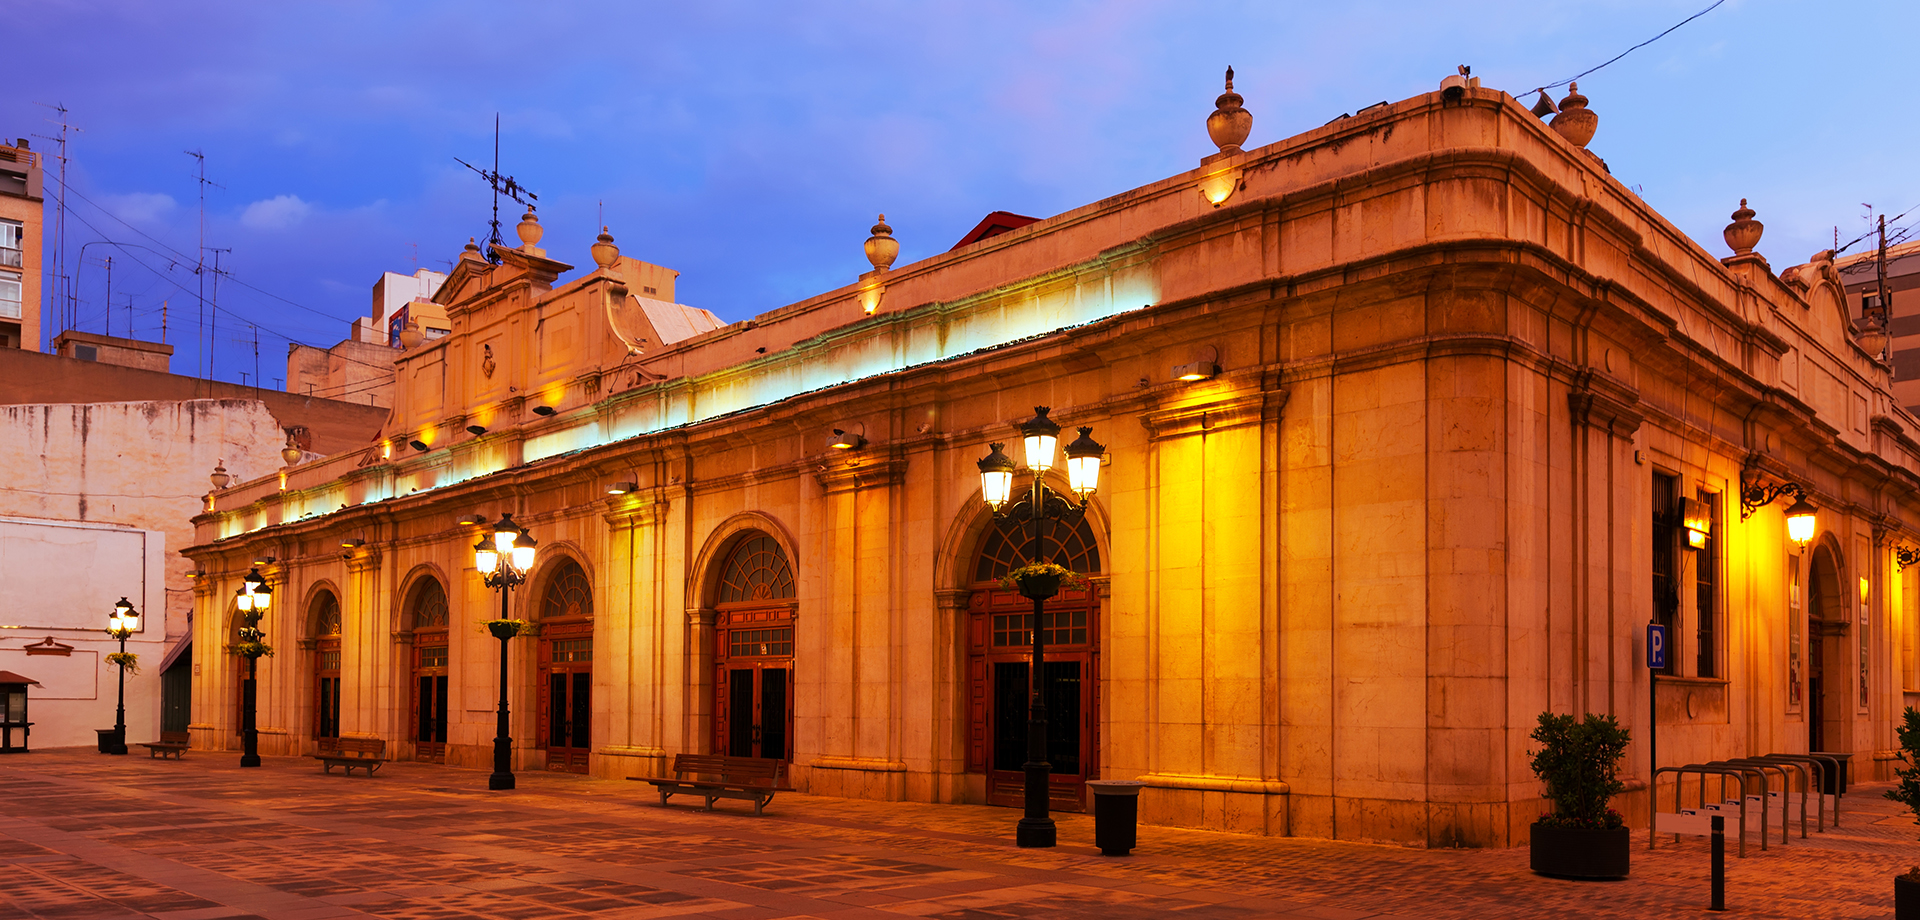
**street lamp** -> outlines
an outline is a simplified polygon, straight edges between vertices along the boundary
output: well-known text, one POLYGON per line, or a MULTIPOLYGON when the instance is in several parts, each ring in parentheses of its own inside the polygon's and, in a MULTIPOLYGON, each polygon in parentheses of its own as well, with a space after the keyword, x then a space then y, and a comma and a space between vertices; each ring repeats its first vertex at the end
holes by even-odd
POLYGON ((257 712, 257 659, 272 652, 264 643, 264 632, 258 625, 271 606, 272 590, 256 568, 252 568, 236 592, 236 603, 242 623, 239 632, 238 652, 247 659, 247 671, 242 690, 242 728, 243 754, 239 765, 243 767, 258 767, 261 763, 258 753, 257 712))
POLYGON ((487 587, 499 589, 501 601, 500 618, 488 624, 490 633, 500 641, 500 695, 497 717, 497 732, 494 744, 494 770, 489 779, 489 788, 493 790, 509 790, 516 787, 510 757, 510 724, 508 702, 508 641, 519 633, 519 624, 512 622, 509 613, 509 595, 512 588, 524 583, 534 561, 537 543, 525 530, 512 521, 510 513, 504 513, 490 535, 482 538, 474 547, 476 566, 487 587))
MULTIPOLYGON (((1041 526, 1044 521, 1074 522, 1083 517, 1096 487, 1105 448, 1090 438, 1091 427, 1080 427, 1078 438, 1067 446, 1069 486, 1078 502, 1053 492, 1044 485, 1044 473, 1052 467, 1060 426, 1048 418, 1049 407, 1036 406, 1034 417, 1020 426, 1032 481, 1028 496, 1015 502, 1011 493, 1015 464, 1003 451, 1004 443, 992 443, 989 455, 978 462, 983 496, 995 518, 1029 522, 1028 565, 1042 564, 1041 526)), ((1017 825, 1016 842, 1019 847, 1050 847, 1056 844, 1056 827, 1049 815, 1050 764, 1048 760, 1048 727, 1043 668, 1045 651, 1044 601, 1058 591, 1058 577, 1020 578, 1019 591, 1034 602, 1031 624, 1030 703, 1024 786, 1024 815, 1017 825)))
POLYGON ((139 614, 124 595, 109 614, 107 634, 119 641, 118 682, 115 729, 106 749, 107 753, 121 755, 127 754, 124 700, 124 681, 126 669, 126 640, 139 626, 139 614))

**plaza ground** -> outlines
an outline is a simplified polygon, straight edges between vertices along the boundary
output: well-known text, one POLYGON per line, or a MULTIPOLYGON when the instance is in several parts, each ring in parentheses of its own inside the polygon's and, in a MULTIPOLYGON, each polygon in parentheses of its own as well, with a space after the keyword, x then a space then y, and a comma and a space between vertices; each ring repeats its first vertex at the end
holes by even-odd
MULTIPOLYGON (((1527 870, 1527 850, 1431 850, 1142 826, 1134 856, 1109 859, 1093 848, 1090 816, 1059 815, 1060 847, 1021 851, 1011 844, 1016 811, 1002 808, 860 801, 782 793, 759 819, 744 802, 723 802, 713 814, 678 803, 664 809, 647 785, 562 774, 521 774, 515 792, 489 792, 484 772, 410 763, 390 764, 374 777, 326 775, 308 758, 267 758, 259 769, 240 769, 237 753, 190 752, 179 762, 63 748, 0 759, 0 920, 124 918, 313 920, 365 916, 427 920, 502 918, 901 918, 1297 918, 1699 917, 1707 903, 1707 855, 1704 840, 1663 838, 1652 853, 1637 833, 1630 880, 1583 884, 1537 877, 1527 870)), ((1892 875, 1920 860, 1920 829, 1873 786, 1858 786, 1845 798, 1842 827, 1760 852, 1750 837, 1748 859, 1728 858, 1731 915, 1792 918, 1890 918, 1892 875)))

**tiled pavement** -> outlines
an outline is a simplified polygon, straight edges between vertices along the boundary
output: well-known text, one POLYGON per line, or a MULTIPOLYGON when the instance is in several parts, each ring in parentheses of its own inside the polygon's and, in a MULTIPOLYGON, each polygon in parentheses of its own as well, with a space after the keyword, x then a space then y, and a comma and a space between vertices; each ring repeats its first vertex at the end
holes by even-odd
MULTIPOLYGON (((373 778, 323 775, 305 758, 266 758, 263 768, 240 770, 235 753, 191 752, 179 763, 71 749, 0 758, 0 918, 267 918, 287 920, 369 916, 410 920, 465 918, 783 918, 990 920, 1017 917, 1129 920, 1133 918, 1308 918, 1697 917, 1706 905, 1707 850, 1701 840, 1664 838, 1651 854, 1636 836, 1632 879, 1580 884, 1533 876, 1522 849, 1437 851, 1143 827, 1135 856, 1110 860, 1091 847, 1091 818, 1059 815, 1062 846, 1048 851, 1016 849, 1010 839, 1017 812, 998 808, 867 802, 784 794, 757 820, 742 803, 661 809, 647 786, 562 775, 521 774, 516 792, 488 792, 484 772, 394 763, 373 778)), ((1729 906, 1741 917, 1889 918, 1892 874, 1920 860, 1920 830, 1875 788, 1858 786, 1847 798, 1842 828, 1729 861, 1729 906)))

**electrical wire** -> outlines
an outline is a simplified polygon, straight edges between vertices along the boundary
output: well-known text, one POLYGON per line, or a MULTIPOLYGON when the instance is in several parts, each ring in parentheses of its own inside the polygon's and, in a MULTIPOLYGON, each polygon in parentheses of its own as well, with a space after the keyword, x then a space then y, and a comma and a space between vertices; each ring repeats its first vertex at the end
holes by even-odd
POLYGON ((1727 0, 1716 0, 1712 4, 1652 37, 1633 46, 1606 61, 1572 77, 1527 91, 1520 95, 1526 95, 1566 85, 1608 66, 1618 61, 1634 51, 1656 41, 1722 5, 1727 0))

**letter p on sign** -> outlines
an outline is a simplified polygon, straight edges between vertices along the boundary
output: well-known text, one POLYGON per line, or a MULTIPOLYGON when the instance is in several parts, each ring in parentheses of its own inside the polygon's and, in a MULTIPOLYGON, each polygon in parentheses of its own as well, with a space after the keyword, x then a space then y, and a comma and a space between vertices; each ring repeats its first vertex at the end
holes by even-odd
POLYGON ((1646 643, 1647 659, 1647 667, 1651 670, 1659 670, 1664 669, 1666 661, 1667 641, 1667 627, 1657 624, 1649 624, 1647 628, 1647 639, 1646 643))

